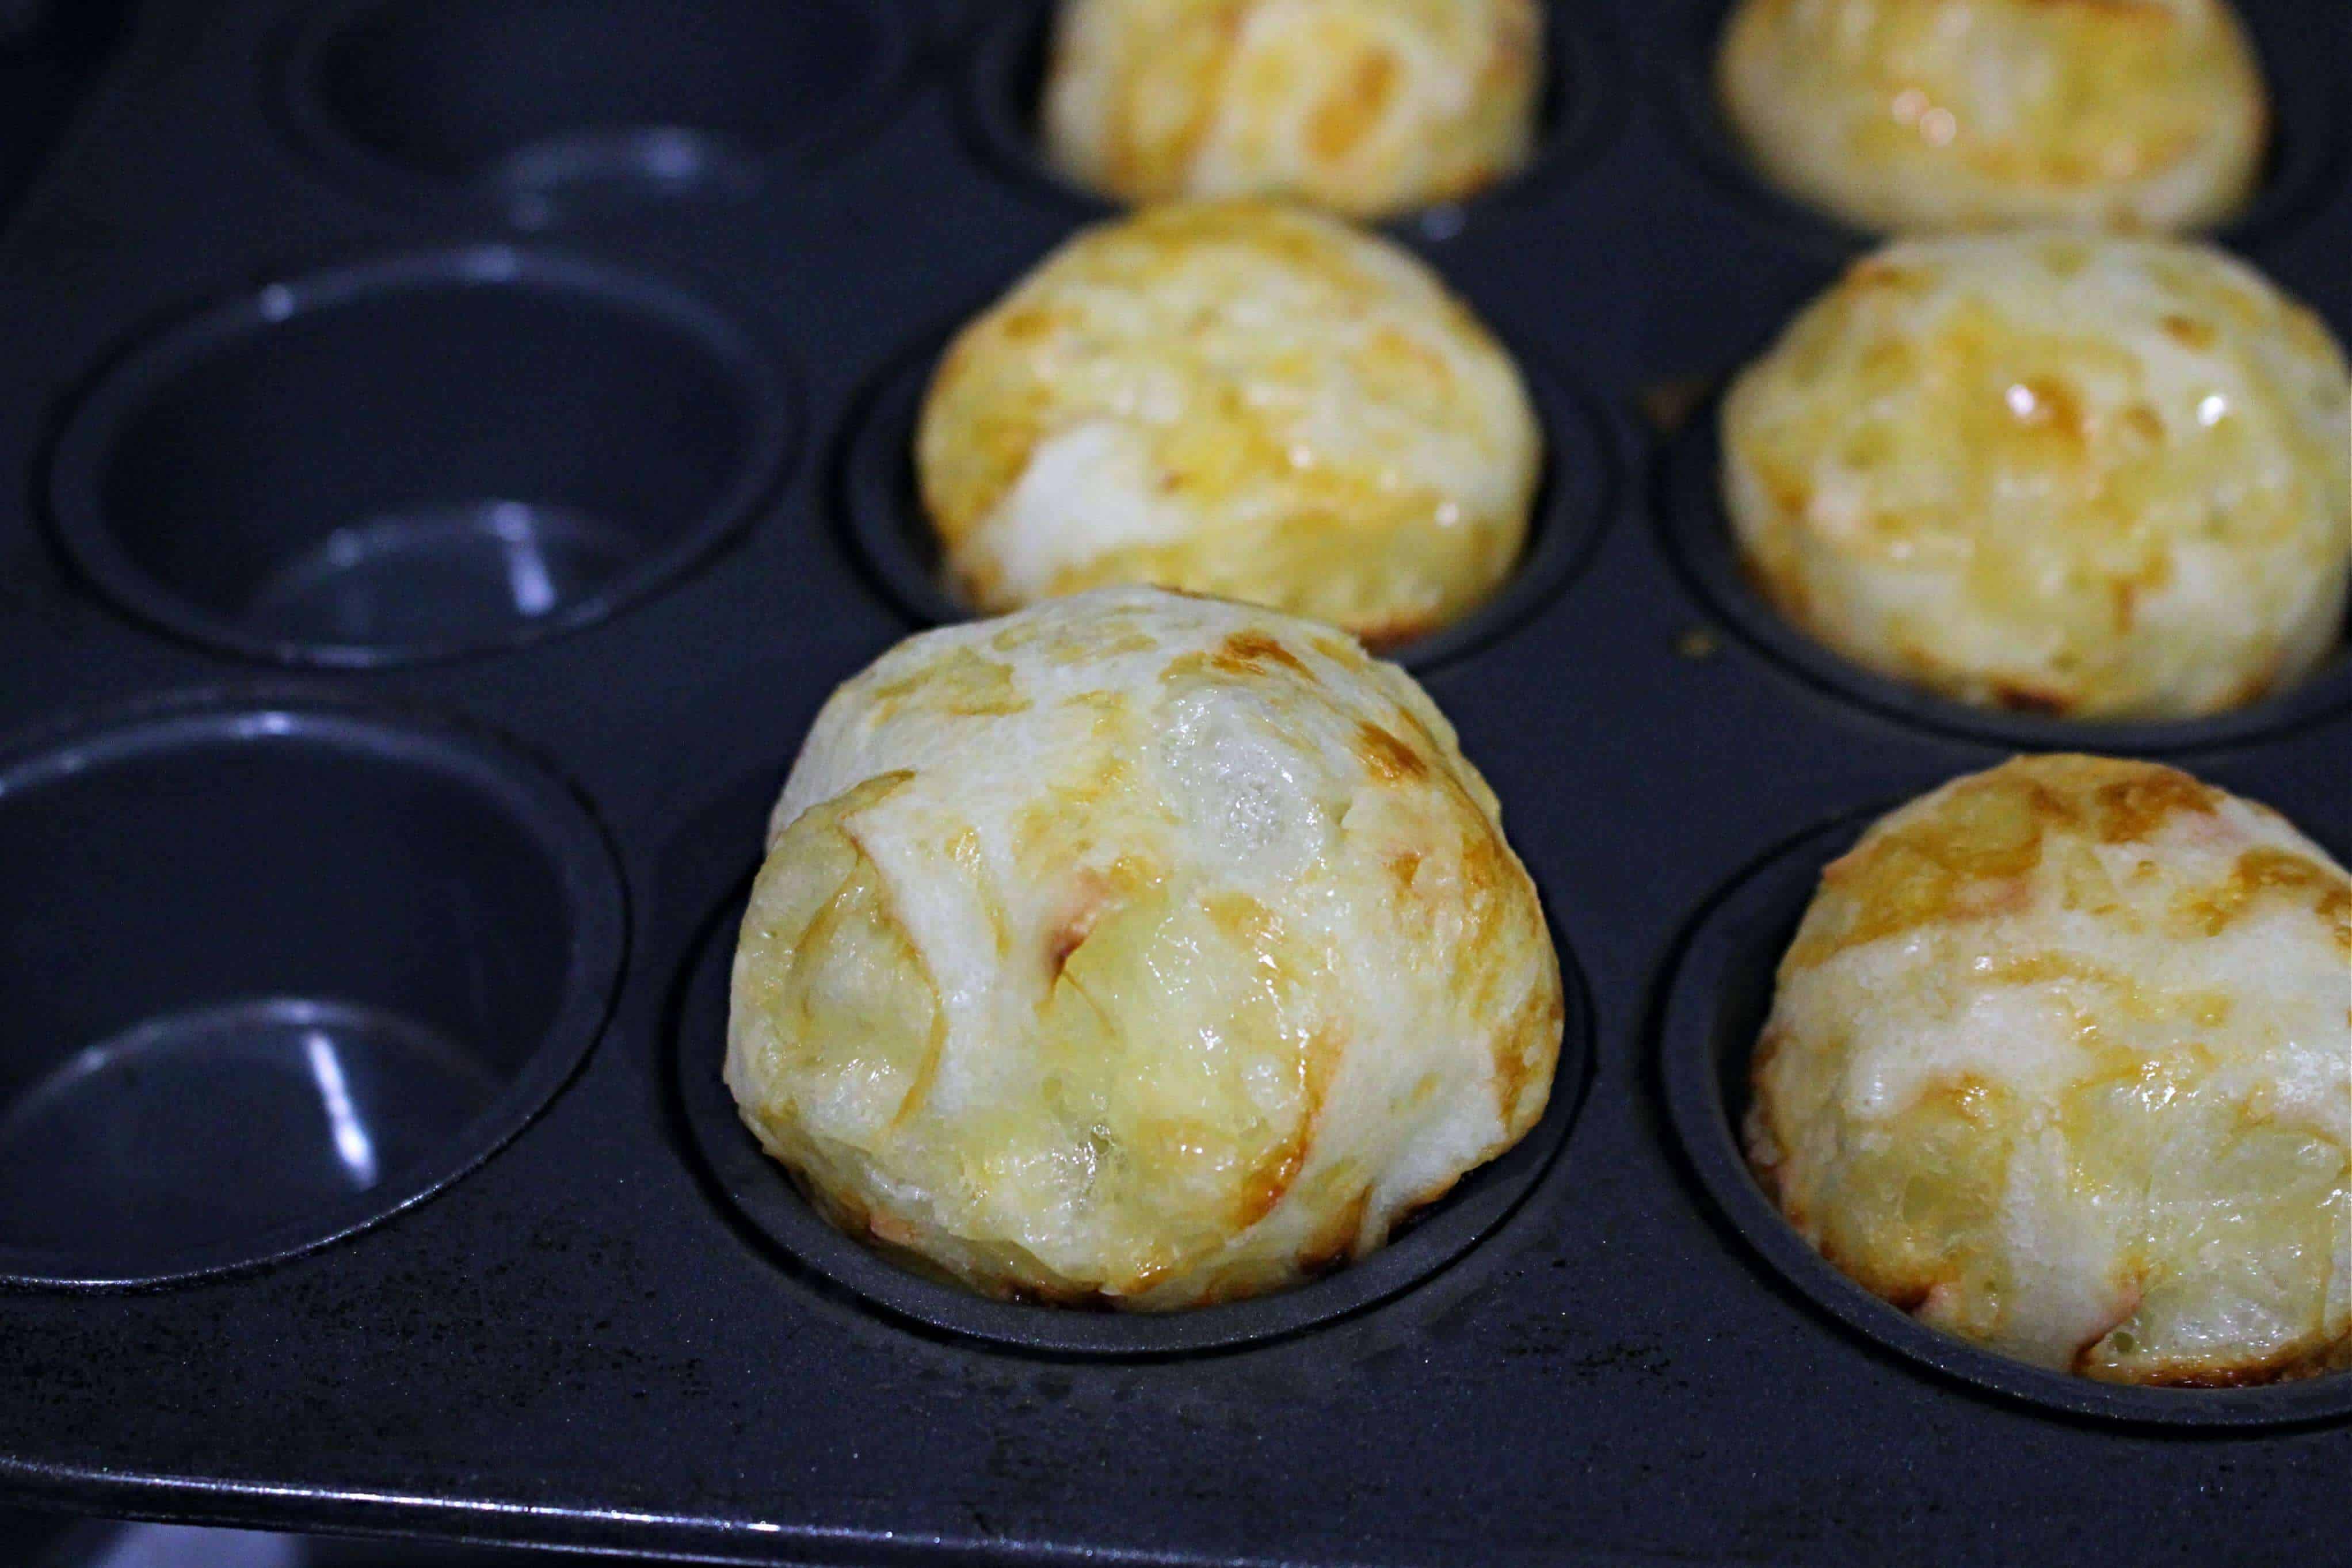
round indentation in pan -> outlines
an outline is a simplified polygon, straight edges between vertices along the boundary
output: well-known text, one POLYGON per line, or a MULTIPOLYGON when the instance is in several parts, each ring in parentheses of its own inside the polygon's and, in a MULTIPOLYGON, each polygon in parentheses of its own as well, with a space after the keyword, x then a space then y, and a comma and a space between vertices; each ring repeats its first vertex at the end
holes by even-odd
POLYGON ((747 192, 777 157, 811 154, 843 141, 898 79, 909 45, 898 5, 882 0, 703 0, 673 7, 629 0, 581 0, 556 6, 535 0, 340 0, 305 15, 288 47, 284 72, 287 114, 296 133, 323 157, 363 183, 401 195, 484 200, 527 225, 551 221, 573 210, 680 193, 747 192))
POLYGON ((2242 1389, 2174 1389, 2108 1384, 2017 1362, 1929 1327, 1868 1291, 1827 1262, 1790 1226, 1748 1169, 1738 1129, 1748 1107, 1751 1051, 1770 1011, 1779 965, 1828 863, 1848 850, 1882 810, 1872 810, 1811 831, 1742 871, 1701 915, 1678 956, 1663 1011, 1659 1067, 1674 1132, 1706 1192, 1753 1251, 1821 1311, 1904 1358, 1985 1391, 2069 1414, 2166 1426, 2244 1427, 2319 1421, 2352 1416, 2352 1374, 2242 1389))
POLYGON ((398 258, 273 284, 221 304, 135 348, 97 382, 64 428, 50 473, 55 517, 67 550, 102 591, 140 618, 232 651, 286 662, 366 667, 513 645, 596 621, 676 575, 748 515, 785 463, 797 423, 788 383, 734 323, 669 286, 562 258, 494 246, 398 258))
POLYGON ((2212 717, 2168 722, 2070 720, 2026 713, 1977 708, 1876 674, 1840 656, 1786 620, 1753 584, 1737 544, 1721 495, 1720 399, 1697 413, 1664 455, 1659 513, 1668 549, 1691 591, 1738 636, 1797 678, 1890 718, 1959 737, 2028 750, 2084 750, 2115 754, 2188 753, 2242 744, 2295 731, 2352 706, 2352 647, 2343 646, 2305 679, 2261 701, 2212 717))
POLYGON ((1028 1353, 1081 1357, 1141 1359, 1232 1349, 1280 1338, 1374 1307, 1444 1269, 1502 1224, 1549 1168, 1580 1107, 1591 1064, 1591 1015, 1575 964, 1561 954, 1568 1014, 1551 1099, 1541 1120, 1517 1145, 1463 1178, 1456 1187, 1364 1261, 1282 1292, 1168 1314, 1096 1312, 996 1301, 913 1272, 846 1236, 814 1210, 742 1124, 723 1077, 733 959, 748 888, 714 915, 691 956, 676 1011, 673 1069, 689 1140, 724 1198, 759 1235, 812 1274, 900 1322, 1028 1353))
MULTIPOLYGON (((2258 244, 2300 219, 2330 191, 2346 153, 2346 123, 2341 113, 2342 47, 2326 35, 2327 19, 2317 9, 2257 0, 2231 0, 2253 41, 2272 99, 2271 142, 2263 178, 2248 207, 2219 229, 2216 239, 2241 247, 2258 244)), ((1853 255, 1877 244, 1883 236, 1864 233, 1777 188, 1752 164, 1724 120, 1714 87, 1718 41, 1736 0, 1680 0, 1680 12, 1666 18, 1653 89, 1692 161, 1717 187, 1793 243, 1831 258, 1853 255)))
POLYGON ((623 949, 623 896, 603 834, 568 789, 490 741, 416 720, 294 703, 150 710, 0 763, 0 1279, 79 1285, 152 1281, 278 1258, 377 1221, 458 1177, 517 1133, 568 1078, 602 1028, 623 949))
MULTIPOLYGON (((1520 361, 1545 442, 1545 467, 1522 556, 1513 573, 1489 600, 1451 624, 1379 653, 1417 671, 1427 670, 1491 643, 1558 595, 1581 567, 1619 503, 1620 455, 1630 437, 1596 401, 1568 391, 1538 366, 1520 361)), ((944 346, 934 341, 887 371, 858 405, 836 456, 835 501, 856 553, 883 592, 903 613, 925 627, 971 618, 976 612, 955 598, 941 561, 939 541, 919 494, 913 455, 920 408, 944 346)))
MULTIPOLYGON (((1524 167, 1466 201, 1431 207, 1388 220, 1385 226, 1402 237, 1441 241, 1459 232, 1475 214, 1533 195, 1574 170, 1605 138, 1619 109, 1603 59, 1609 52, 1593 7, 1551 4, 1546 5, 1546 74, 1536 151, 1524 167)), ((1086 218, 1101 218, 1120 211, 1120 204, 1076 183, 1055 167, 1041 143, 1037 117, 1052 40, 1055 0, 999 0, 999 9, 970 52, 965 105, 971 132, 988 162, 1019 184, 1086 218)))

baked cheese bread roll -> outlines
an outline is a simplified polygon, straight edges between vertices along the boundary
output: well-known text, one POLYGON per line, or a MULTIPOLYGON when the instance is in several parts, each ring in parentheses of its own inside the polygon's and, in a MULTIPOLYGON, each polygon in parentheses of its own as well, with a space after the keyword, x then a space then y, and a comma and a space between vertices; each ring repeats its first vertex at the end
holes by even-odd
POLYGON ((1804 1237, 1860 1283, 1932 1324, 2023 1360, 2111 1381, 2194 1385, 2253 1383, 2339 1368, 2352 1359, 2352 880, 2275 813, 2153 763, 2047 755, 1958 780, 1894 812, 1829 868, 1780 971, 1778 994, 1759 1049, 1749 1135, 1754 1165, 1804 1237))
POLYGON ((2294 683, 2338 645, 2352 553, 2352 393, 2343 353, 2318 319, 2221 252, 2179 243, 2043 234, 1902 242, 1857 265, 1737 382, 1723 409, 1724 492, 1739 547, 1762 591, 1800 628, 1860 664, 1968 703, 2092 719, 2179 719, 2221 712, 2294 683))
POLYGON ((1521 166, 1532 149, 1542 84, 1542 11, 1537 0, 1064 0, 1045 87, 1041 126, 1048 156, 1072 181, 1122 202, 1151 202, 1184 197, 1289 195, 1363 218, 1460 200, 1521 166))
POLYGON ((1532 883, 1503 837, 1495 800, 1419 685, 1340 632, 1263 610, 1139 589, 1111 589, 910 638, 841 689, 818 716, 777 808, 734 964, 726 1078, 750 1129, 839 1226, 999 1297, 1174 1309, 1271 1291, 1380 1248, 1399 1221, 1525 1135, 1546 1106, 1563 1029, 1561 977, 1532 883))
POLYGON ((959 336, 941 362, 920 414, 916 457, 921 496, 962 597, 992 612, 1106 584, 1142 582, 1257 602, 1315 617, 1387 643, 1436 628, 1484 601, 1513 570, 1527 535, 1541 443, 1529 399, 1508 356, 1428 269, 1400 247, 1313 213, 1261 204, 1213 204, 1159 208, 1087 231, 1066 245, 959 336))
POLYGON ((2248 41, 2226 0, 1742 0, 1724 32, 1717 61, 1718 97, 1735 136, 1775 184, 1855 225, 1886 232, 2057 224, 2164 231, 2211 225, 2243 206, 2261 175, 2269 120, 2265 86, 2248 41))

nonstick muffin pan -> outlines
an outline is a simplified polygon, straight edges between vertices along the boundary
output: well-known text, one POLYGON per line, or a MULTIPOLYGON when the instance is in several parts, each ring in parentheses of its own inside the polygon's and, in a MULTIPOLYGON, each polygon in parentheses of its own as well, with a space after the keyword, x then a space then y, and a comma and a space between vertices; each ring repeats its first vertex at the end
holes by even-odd
MULTIPOLYGON (((1552 461, 1544 526, 1496 610, 1453 644, 1406 652, 1496 788, 1580 989, 1558 1101, 1540 1133, 1362 1267, 1227 1317, 1152 1323, 965 1301, 821 1231, 713 1099, 727 936, 786 766, 832 685, 934 617, 899 443, 945 329, 1029 268, 1091 209, 1052 194, 1021 148, 1040 13, 1027 5, 712 4, 649 37, 641 5, 470 0, 156 0, 0 247, 0 1484, 29 1500, 119 1514, 823 1563, 2288 1563, 2338 1557, 2352 1421, 2341 1384, 2206 1394, 2091 1388, 1992 1364, 1860 1297, 1775 1228, 1731 1142, 1762 979, 1821 861, 1885 806, 2024 747, 2106 747, 2179 761, 2352 849, 2352 726, 2341 668, 2232 719, 2121 732, 1968 713, 1875 685, 1784 635, 1732 570, 1710 492, 1705 400, 1852 252, 1760 198, 1697 147, 1676 83, 1703 78, 1713 2, 1559 5, 1551 158, 1495 197, 1391 225, 1490 321, 1538 387, 1552 461)), ((2352 213, 2339 88, 2352 69, 2352 17, 2293 0, 2245 0, 2279 91, 2277 194, 2229 240, 2352 337, 2352 213)))

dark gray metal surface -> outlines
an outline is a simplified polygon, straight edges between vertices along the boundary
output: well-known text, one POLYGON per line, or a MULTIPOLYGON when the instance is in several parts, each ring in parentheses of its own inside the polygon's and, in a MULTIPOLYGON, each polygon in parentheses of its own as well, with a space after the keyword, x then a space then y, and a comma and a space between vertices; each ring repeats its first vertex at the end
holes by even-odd
MULTIPOLYGON (((1244 1351, 1102 1363, 1014 1353, 913 1327, 822 1280, 737 1217, 691 1146, 676 1092, 682 998, 697 938, 752 868, 761 818, 819 702, 911 625, 853 549, 834 479, 877 380, 1071 231, 1077 212, 987 151, 965 49, 914 48, 894 22, 835 21, 824 70, 852 78, 824 132, 729 156, 717 179, 637 180, 646 149, 549 164, 479 192, 440 191, 320 143, 283 80, 307 6, 161 0, 1 248, 0 737, 83 719, 161 693, 275 703, 286 694, 442 716, 494 731, 580 791, 618 852, 630 941, 610 1020, 580 1071, 499 1153, 436 1196, 351 1239, 262 1268, 154 1291, 0 1291, 0 1485, 54 1503, 142 1516, 556 1543, 749 1561, 1494 1565, 1579 1563, 2337 1562, 2352 1442, 2344 1426, 2185 1435, 2043 1411, 1972 1388, 1850 1329, 1745 1245, 1685 1165, 1656 1076, 1657 1014, 1682 936, 1741 868, 1813 827, 1998 759, 2005 746, 1855 699, 1723 627, 1679 568, 1658 507, 1654 452, 1635 455, 1590 559, 1504 633, 1424 673, 1505 802, 1511 832, 1591 994, 1595 1069, 1582 1113, 1527 1198, 1446 1269, 1356 1315, 1244 1351), (123 610, 68 563, 45 498, 56 434, 109 367, 202 308, 382 257, 509 246, 688 298, 730 322, 809 416, 741 526, 648 589, 561 635, 459 660, 341 673, 278 669, 123 610)), ((1584 39, 1601 131, 1556 178, 1405 235, 1545 374, 1612 406, 1736 367, 1832 275, 1847 243, 1733 191, 1699 152, 1675 95, 1700 29, 1676 5, 1559 5, 1584 39)), ((2295 187, 2239 244, 2352 335, 2352 204, 2341 157, 2352 24, 2340 6, 2247 0, 2284 82, 2295 187)), ((2352 727, 2339 711, 2199 747, 2188 760, 2342 844, 2352 841, 2352 727)), ((635 440, 657 472, 696 436, 649 419, 635 440)), ((539 413, 502 435, 560 455, 576 433, 539 413)), ((791 70, 732 55, 697 69, 791 70)), ((352 461, 331 439, 295 464, 352 461)), ((350 397, 386 384, 351 362, 350 397)))

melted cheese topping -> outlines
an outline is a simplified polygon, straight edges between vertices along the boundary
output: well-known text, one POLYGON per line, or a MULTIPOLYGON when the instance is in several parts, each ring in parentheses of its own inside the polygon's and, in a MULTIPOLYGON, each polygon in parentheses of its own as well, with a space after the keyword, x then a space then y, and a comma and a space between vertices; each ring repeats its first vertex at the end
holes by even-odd
POLYGON ((1723 411, 1726 498, 1742 550, 1761 587, 1788 618, 1856 663, 1967 702, 2088 717, 2182 718, 2238 706, 2300 678, 2336 645, 2352 556, 2351 390, 2342 352, 2315 317, 2219 252, 2171 243, 2042 235, 1901 243, 1857 265, 1738 381, 1723 411))
POLYGON ((2107 1380, 2215 1385, 2305 1375, 2352 1363, 2352 878, 2274 813, 2156 764, 2053 755, 2021 759, 1946 786, 1885 818, 1829 869, 1787 956, 1756 1063, 1750 1153, 1791 1220, 1835 1265, 1928 1322, 2018 1357, 2107 1380))
POLYGON ((2157 230, 2209 226, 2242 206, 2259 178, 2269 123, 2264 87, 2248 42, 2225 0, 1745 0, 1728 25, 1718 58, 1717 89, 1731 126, 1766 175, 1795 194, 1863 227, 1891 231, 2059 223, 2157 230))
POLYGON ((1388 642, 1429 631, 1480 602, 1509 574, 1526 538, 1541 449, 1533 411, 1509 358, 1423 266, 1396 246, 1307 213, 1251 204, 1165 207, 1081 234, 963 331, 944 358, 921 413, 916 455, 922 496, 963 595, 991 612, 1111 583, 1142 582, 1277 606, 1388 642))
POLYGON ((1522 164, 1531 151, 1541 82, 1542 13, 1536 0, 1065 0, 1045 90, 1042 124, 1049 155, 1074 181, 1125 202, 1153 202, 1182 197, 1290 195, 1364 218, 1464 198, 1522 164))
POLYGON ((780 800, 736 956, 726 1076, 748 1125, 835 1221, 997 1295, 1169 1309, 1268 1291, 1380 1247, 1399 1220, 1524 1135, 1546 1105, 1563 1026, 1560 977, 1533 886, 1502 836, 1495 800, 1421 688, 1339 633, 1239 605, 1122 588, 910 638, 839 691, 819 716, 780 800))

